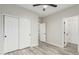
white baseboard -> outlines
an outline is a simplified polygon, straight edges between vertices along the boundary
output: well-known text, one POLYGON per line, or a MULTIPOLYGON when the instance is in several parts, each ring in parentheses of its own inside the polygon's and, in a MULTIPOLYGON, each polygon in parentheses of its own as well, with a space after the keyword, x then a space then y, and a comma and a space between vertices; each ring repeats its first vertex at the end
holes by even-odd
POLYGON ((39 45, 37 44, 33 44, 35 45, 31 45, 31 47, 35 47, 39 45))
POLYGON ((46 43, 56 46, 63 48, 65 46, 61 45, 48 42, 46 42, 46 43))

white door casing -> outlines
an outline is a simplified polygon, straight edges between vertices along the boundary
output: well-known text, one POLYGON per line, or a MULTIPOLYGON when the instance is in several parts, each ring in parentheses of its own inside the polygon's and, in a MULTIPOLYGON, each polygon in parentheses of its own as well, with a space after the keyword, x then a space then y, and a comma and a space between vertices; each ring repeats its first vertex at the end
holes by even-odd
POLYGON ((65 46, 66 46, 70 39, 70 31, 69 27, 70 29, 70 24, 69 20, 71 19, 67 18, 66 18, 64 22, 64 38, 65 36, 64 41, 65 46))
POLYGON ((3 15, 0 15, 0 54, 2 54, 3 50, 3 15))

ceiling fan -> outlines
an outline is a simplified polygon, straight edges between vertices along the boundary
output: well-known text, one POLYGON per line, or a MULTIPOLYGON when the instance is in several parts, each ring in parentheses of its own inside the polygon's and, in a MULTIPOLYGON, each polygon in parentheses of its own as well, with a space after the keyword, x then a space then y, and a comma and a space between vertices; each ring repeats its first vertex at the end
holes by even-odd
POLYGON ((33 4, 33 8, 34 7, 38 6, 43 5, 43 11, 45 11, 48 6, 54 7, 58 7, 57 6, 56 4, 33 4))

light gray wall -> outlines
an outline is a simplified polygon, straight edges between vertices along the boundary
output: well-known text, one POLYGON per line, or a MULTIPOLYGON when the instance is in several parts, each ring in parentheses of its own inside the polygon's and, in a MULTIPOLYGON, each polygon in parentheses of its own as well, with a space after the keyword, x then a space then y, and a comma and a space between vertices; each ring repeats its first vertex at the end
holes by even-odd
POLYGON ((51 44, 57 45, 58 46, 63 47, 63 40, 64 42, 63 37, 62 30, 63 32, 62 25, 63 27, 62 22, 64 17, 65 18, 73 16, 79 15, 79 5, 76 5, 70 8, 68 8, 64 10, 58 12, 54 14, 50 15, 47 17, 43 18, 43 22, 46 22, 47 24, 47 42, 51 44))
MULTIPOLYGON (((17 17, 24 17, 28 19, 31 19, 31 32, 32 33, 31 36, 33 36, 31 37, 32 38, 32 44, 34 46, 38 45, 38 21, 39 21, 38 15, 35 13, 26 9, 18 6, 18 5, 12 5, 10 4, 10 5, 7 4, 7 5, 4 4, 3 6, 2 4, 0 5, 0 14, 8 14, 8 15, 17 16, 17 17)), ((1 45, 1 42, 0 45, 1 45)), ((1 23, 0 24, 1 25, 1 23)), ((0 27, 2 27, 0 26, 0 27)), ((1 28, 0 28, 1 29, 1 28)))

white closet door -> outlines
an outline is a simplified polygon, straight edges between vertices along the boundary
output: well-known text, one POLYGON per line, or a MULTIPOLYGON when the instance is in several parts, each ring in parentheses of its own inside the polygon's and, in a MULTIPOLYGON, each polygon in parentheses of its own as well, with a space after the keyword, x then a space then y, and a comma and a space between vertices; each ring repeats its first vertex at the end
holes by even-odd
POLYGON ((23 48, 25 48, 31 46, 31 20, 26 18, 21 18, 20 21, 20 49, 23 48))
POLYGON ((5 39, 4 48, 4 53, 12 51, 18 49, 18 19, 14 17, 10 16, 5 16, 4 19, 5 17, 4 21, 4 25, 5 23, 4 28, 4 33, 5 31, 4 35, 5 39))
POLYGON ((73 16, 75 17, 71 17, 71 21, 70 26, 71 37, 70 42, 73 43, 77 44, 79 39, 78 36, 79 38, 78 31, 79 31, 78 28, 78 16, 73 16))
POLYGON ((46 42, 46 25, 47 24, 44 23, 40 24, 40 41, 46 42))

